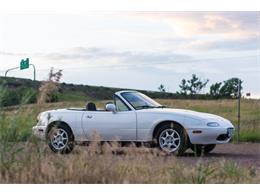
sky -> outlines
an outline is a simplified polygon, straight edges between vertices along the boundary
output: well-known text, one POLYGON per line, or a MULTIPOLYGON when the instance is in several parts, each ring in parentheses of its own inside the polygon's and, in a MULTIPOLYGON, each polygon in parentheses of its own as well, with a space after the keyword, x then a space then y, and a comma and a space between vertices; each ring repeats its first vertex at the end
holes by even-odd
MULTIPOLYGON (((51 67, 63 70, 62 82, 92 85, 149 90, 157 90, 160 84, 165 85, 167 90, 171 92, 179 91, 179 84, 183 78, 189 79, 193 73, 197 75, 203 80, 209 79, 209 85, 201 92, 208 92, 211 84, 229 79, 236 76, 243 80, 243 93, 250 92, 252 97, 260 98, 260 12, 89 12, 85 14, 7 14, 0 16, 0 76, 4 75, 6 69, 18 66, 21 59, 30 58, 30 62, 36 66, 37 71, 36 80, 45 80, 51 67)), ((33 78, 32 68, 27 70, 16 70, 8 73, 8 76, 27 78, 33 78)))

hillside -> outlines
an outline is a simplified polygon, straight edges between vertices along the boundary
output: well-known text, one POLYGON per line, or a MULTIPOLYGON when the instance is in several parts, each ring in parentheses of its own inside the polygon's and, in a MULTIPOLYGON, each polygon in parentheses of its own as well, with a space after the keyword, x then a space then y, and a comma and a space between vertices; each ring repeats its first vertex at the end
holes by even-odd
MULTIPOLYGON (((82 85, 64 83, 60 83, 60 85, 58 95, 58 100, 61 101, 75 101, 92 99, 99 100, 104 100, 111 99, 113 95, 116 91, 124 90, 126 89, 100 86, 82 85)), ((10 77, 4 78, 6 77, 0 77, 0 86, 2 86, 10 90, 14 90, 17 92, 26 90, 30 89, 37 93, 38 89, 42 82, 38 81, 34 81, 29 79, 26 79, 10 77)), ((138 90, 148 95, 153 98, 168 99, 176 98, 180 98, 178 94, 152 91, 138 90)))

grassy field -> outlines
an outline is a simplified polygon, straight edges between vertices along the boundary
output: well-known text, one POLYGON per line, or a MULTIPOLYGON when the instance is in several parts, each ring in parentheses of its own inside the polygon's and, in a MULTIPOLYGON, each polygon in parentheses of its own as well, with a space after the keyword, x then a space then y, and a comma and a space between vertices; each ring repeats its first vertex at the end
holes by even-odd
MULTIPOLYGON (((40 111, 58 108, 69 107, 83 107, 86 102, 80 101, 73 102, 65 102, 46 104, 41 106, 31 105, 24 105, 6 108, 0 110, 0 131, 1 135, 0 140, 0 183, 255 183, 259 182, 259 175, 254 168, 248 167, 242 167, 234 162, 223 159, 205 161, 200 158, 196 158, 193 163, 187 164, 184 159, 166 155, 156 150, 150 150, 145 148, 137 149, 133 146, 122 151, 115 145, 110 146, 106 145, 101 147, 95 143, 89 147, 76 147, 72 154, 68 155, 55 155, 47 148, 46 144, 35 140, 31 135, 31 128, 36 122, 36 116, 40 111)), ((176 108, 184 108, 217 114, 229 119, 236 125, 236 102, 233 100, 159 100, 161 104, 176 108)), ((260 142, 260 101, 254 100, 242 100, 241 109, 241 141, 245 141, 260 142)), ((107 101, 96 101, 98 107, 102 108, 107 101)))
MULTIPOLYGON (((37 114, 41 111, 60 108, 69 107, 84 107, 85 102, 81 101, 75 101, 71 102, 65 102, 45 104, 40 108, 35 105, 27 105, 5 108, 5 112, 1 111, 0 126, 1 130, 6 129, 12 129, 17 135, 19 140, 24 141, 30 136, 31 132, 31 128, 34 124, 35 126, 37 114)), ((234 125, 237 126, 237 102, 234 100, 166 100, 158 99, 157 101, 164 105, 174 108, 181 108, 194 110, 196 111, 207 112, 219 115, 231 120, 234 125)), ((241 120, 240 141, 251 142, 260 142, 260 100, 242 100, 241 105, 241 120)), ((99 108, 104 108, 104 104, 109 101, 94 101, 99 108)))

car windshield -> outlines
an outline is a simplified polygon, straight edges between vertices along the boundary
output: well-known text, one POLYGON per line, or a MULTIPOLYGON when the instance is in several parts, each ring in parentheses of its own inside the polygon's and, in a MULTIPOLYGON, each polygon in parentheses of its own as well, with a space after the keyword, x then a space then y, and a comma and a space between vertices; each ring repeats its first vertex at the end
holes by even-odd
POLYGON ((120 94, 124 97, 125 101, 126 100, 137 110, 143 109, 154 108, 160 108, 165 107, 150 98, 147 96, 141 93, 137 92, 124 92, 120 94))

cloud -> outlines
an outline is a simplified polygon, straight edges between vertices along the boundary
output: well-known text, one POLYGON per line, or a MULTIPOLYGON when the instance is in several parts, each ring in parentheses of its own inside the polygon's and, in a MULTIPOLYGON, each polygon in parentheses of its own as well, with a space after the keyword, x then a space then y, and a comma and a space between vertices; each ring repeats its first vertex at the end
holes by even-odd
POLYGON ((0 51, 0 55, 11 56, 21 56, 26 54, 24 53, 10 52, 0 51))
POLYGON ((47 60, 53 61, 53 62, 57 63, 77 61, 81 61, 81 63, 89 64, 99 66, 111 66, 120 67, 125 66, 123 67, 132 66, 147 66, 155 64, 162 64, 177 63, 184 60, 191 60, 192 58, 191 56, 182 54, 178 54, 170 52, 147 52, 125 51, 117 51, 112 49, 102 48, 94 48, 76 47, 74 48, 68 49, 64 51, 45 54, 40 54, 41 57, 47 60))
POLYGON ((204 50, 210 51, 214 50, 237 51, 254 51, 259 50, 260 38, 258 37, 251 37, 253 38, 239 39, 225 39, 205 41, 203 40, 195 40, 188 42, 185 43, 181 45, 180 44, 180 48, 185 49, 200 50, 204 50))
POLYGON ((153 21, 162 22, 171 27, 176 34, 180 36, 185 36, 190 37, 206 35, 217 35, 228 38, 246 38, 259 35, 259 19, 260 15, 259 12, 147 12, 138 12, 132 15, 143 18, 149 21, 153 21))
MULTIPOLYGON (((137 68, 141 69, 145 68, 146 69, 151 68, 159 70, 171 71, 179 73, 191 72, 197 69, 202 69, 206 72, 219 71, 219 66, 222 64, 232 63, 236 60, 241 61, 245 61, 243 56, 227 57, 203 57, 203 58, 185 54, 177 53, 173 53, 172 51, 152 52, 121 51, 106 48, 90 47, 74 47, 62 51, 47 53, 36 53, 29 55, 37 61, 45 62, 45 64, 59 65, 68 68, 93 68, 133 69, 137 68)), ((241 42, 236 42, 236 44, 232 44, 229 42, 199 42, 190 46, 190 47, 205 50, 222 49, 237 50, 255 48, 255 40, 250 40, 252 46, 244 44, 241 42)), ((20 55, 19 53, 1 52, 4 55, 20 55)), ((255 56, 249 56, 249 58, 255 59, 255 56)), ((22 55, 28 56, 28 53, 22 55)))
POLYGON ((124 51, 120 51, 109 48, 87 47, 75 47, 55 52, 45 53, 22 53, 24 54, 18 53, 6 52, 0 51, 0 55, 11 56, 29 56, 36 61, 40 61, 46 64, 59 65, 59 66, 83 68, 85 67, 106 68, 133 68, 154 67, 158 68, 161 67, 174 66, 175 64, 179 64, 192 61, 193 57, 187 54, 175 53, 171 51, 158 51, 154 52, 148 51, 134 51, 130 50, 124 51))

